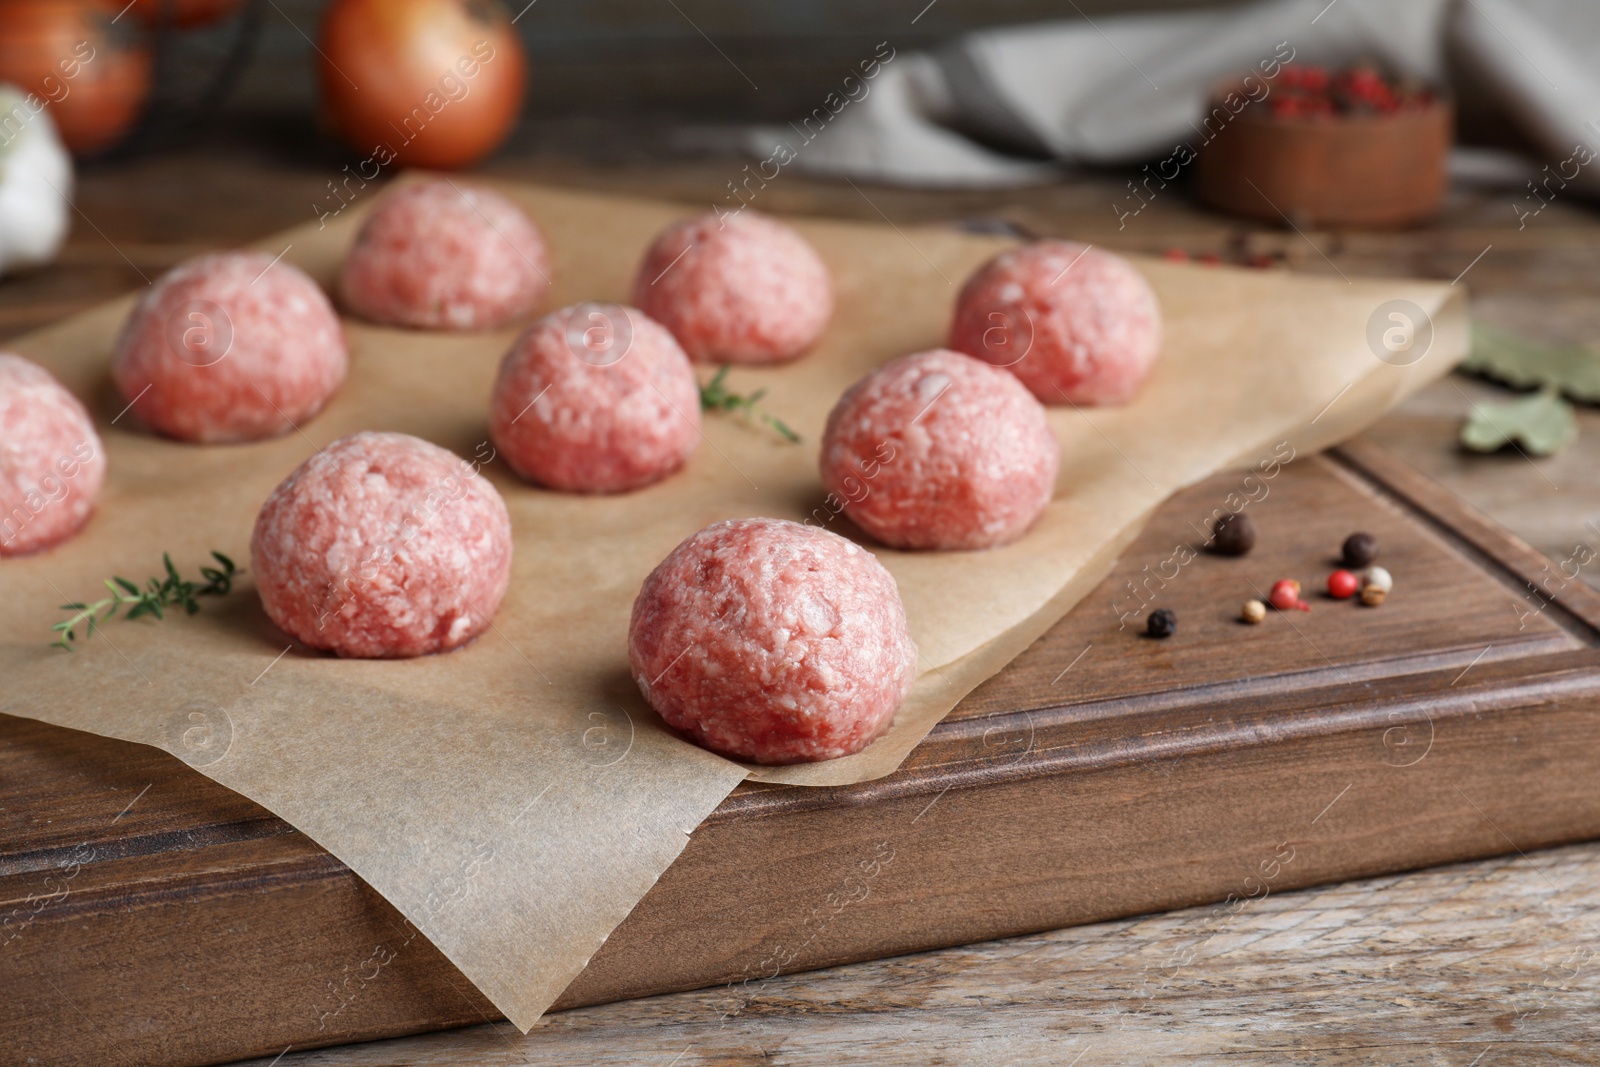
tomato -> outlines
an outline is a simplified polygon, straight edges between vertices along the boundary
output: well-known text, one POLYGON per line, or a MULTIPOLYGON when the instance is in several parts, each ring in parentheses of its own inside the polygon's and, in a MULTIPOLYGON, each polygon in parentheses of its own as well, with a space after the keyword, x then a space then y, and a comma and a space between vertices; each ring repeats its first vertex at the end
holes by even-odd
POLYGON ((160 25, 164 17, 170 17, 172 23, 181 28, 200 26, 217 21, 229 15, 239 6, 240 0, 132 0, 132 10, 145 25, 153 27, 160 25))
POLYGON ((326 115, 337 132, 356 150, 371 154, 377 162, 441 168, 463 167, 487 155, 505 139, 520 113, 527 72, 526 56, 507 9, 497 0, 334 0, 321 24, 319 76, 326 115))
POLYGON ((119 10, 113 0, 0 0, 0 82, 10 82, 46 102, 46 109, 68 147, 76 154, 90 153, 114 145, 141 114, 151 86, 151 54, 130 21, 115 22, 119 10))

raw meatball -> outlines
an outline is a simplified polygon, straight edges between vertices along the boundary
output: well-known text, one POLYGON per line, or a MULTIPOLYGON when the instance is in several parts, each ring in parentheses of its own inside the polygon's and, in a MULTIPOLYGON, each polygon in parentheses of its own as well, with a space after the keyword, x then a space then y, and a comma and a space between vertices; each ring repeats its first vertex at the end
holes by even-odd
POLYGON ((490 427, 495 446, 521 476, 557 489, 582 492, 617 492, 648 485, 681 467, 700 440, 699 388, 690 362, 670 333, 639 311, 614 305, 587 304, 561 310, 538 321, 515 343, 503 360, 491 400, 490 427))
POLYGON ((105 475, 106 463, 101 443, 82 404, 43 368, 17 355, 0 353, 0 557, 16 556, 48 548, 67 540, 83 526, 93 509, 105 475))
POLYGON ((293 265, 259 253, 231 252, 198 257, 178 266, 157 282, 129 315, 114 349, 113 377, 123 397, 149 426, 173 438, 202 442, 249 441, 284 434, 319 412, 345 378, 348 359, 343 329, 327 297, 310 278, 293 265))
POLYGON ((832 283, 827 269, 813 248, 793 229, 767 216, 744 210, 736 214, 707 214, 676 223, 656 239, 641 264, 634 285, 634 304, 671 331, 692 359, 707 362, 761 364, 793 359, 812 345, 826 326, 833 309, 832 283))
POLYGON ((646 699, 665 721, 711 751, 757 763, 782 764, 830 759, 857 752, 885 731, 913 684, 917 657, 894 579, 869 552, 831 532, 787 521, 760 518, 717 522, 685 540, 648 576, 633 607, 629 636, 631 670, 646 699))
POLYGON ((415 437, 394 433, 363 432, 339 439, 300 466, 270 495, 257 517, 251 544, 252 565, 265 613, 284 631, 307 645, 350 657, 407 658, 458 647, 487 629, 508 587, 512 552, 510 519, 499 493, 470 464, 450 452, 415 437))
POLYGON ((1042 406, 1011 374, 949 350, 935 350, 895 359, 852 386, 831 410, 824 433, 821 457, 822 481, 853 521, 878 540, 895 547, 917 549, 977 549, 1006 543, 1020 537, 1034 523, 1051 498, 1059 460, 1059 447, 1042 406))
POLYGON ((550 264, 543 237, 531 219, 511 201, 489 190, 441 179, 409 184, 386 198, 366 221, 345 260, 340 279, 341 301, 353 312, 374 322, 426 329, 478 331, 495 329, 534 311, 549 287, 550 264))
POLYGON ((1142 275, 1123 258, 1069 241, 1047 240, 995 256, 968 280, 959 295, 949 347, 1010 370, 1045 404, 1117 405, 1134 397, 1159 354, 1162 343, 1162 321, 1156 296, 1142 275))

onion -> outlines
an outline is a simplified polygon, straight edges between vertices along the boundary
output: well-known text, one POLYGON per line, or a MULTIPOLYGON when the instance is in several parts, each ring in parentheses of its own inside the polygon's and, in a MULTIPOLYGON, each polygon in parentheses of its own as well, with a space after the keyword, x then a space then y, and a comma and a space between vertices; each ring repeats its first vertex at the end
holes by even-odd
POLYGON ((371 154, 377 162, 451 169, 469 164, 488 154, 505 139, 520 112, 528 63, 506 8, 496 0, 334 0, 322 23, 320 35, 320 80, 326 116, 336 131, 356 150, 371 154))
POLYGON ((44 100, 63 141, 75 153, 84 154, 107 148, 119 141, 140 114, 151 86, 151 55, 138 37, 132 20, 115 21, 119 10, 114 3, 97 0, 3 0, 0 4, 0 81, 10 82, 44 100))

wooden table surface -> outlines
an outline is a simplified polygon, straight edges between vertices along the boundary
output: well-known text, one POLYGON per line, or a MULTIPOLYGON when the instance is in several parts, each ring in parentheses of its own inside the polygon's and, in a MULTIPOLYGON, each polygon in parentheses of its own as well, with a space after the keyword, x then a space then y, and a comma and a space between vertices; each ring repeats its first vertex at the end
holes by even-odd
POLYGON ((525 1038, 508 1023, 282 1056, 275 1067, 544 1067, 812 1065, 969 1065, 973 1067, 1268 1064, 1448 1067, 1600 1062, 1595 972, 1600 966, 1600 917, 1595 908, 1600 849, 1587 845, 1261 898, 1235 914, 1222 907, 1205 907, 783 977, 738 991, 713 988, 550 1015, 525 1038))
MULTIPOLYGON (((1600 913, 1600 844, 1525 855, 1507 838, 1507 858, 1261 898, 1238 912, 1201 908, 775 979, 738 992, 716 988, 553 1015, 525 1039, 507 1024, 281 1057, 279 1065, 631 1063, 669 1065, 844 1062, 970 1064, 1218 1063, 1248 1053, 1278 1064, 1387 1064, 1600 1063, 1600 913)), ((1120 228, 1113 210, 1127 176, 1103 173, 1025 192, 943 194, 821 183, 786 173, 759 192, 753 208, 914 224, 1006 224, 1032 234, 1073 236, 1115 250, 1276 254, 1287 269, 1332 275, 1404 274, 1452 281, 1469 289, 1478 318, 1535 338, 1576 342, 1600 338, 1600 217, 1574 200, 1558 200, 1518 230, 1515 191, 1456 190, 1434 226, 1400 234, 1295 233, 1235 222, 1197 211, 1174 188, 1120 228)), ((100 167, 81 175, 75 233, 57 265, 0 283, 0 342, 149 281, 183 258, 312 220, 346 160, 312 144, 294 123, 252 120, 183 152, 100 167)), ((1462 454, 1453 440, 1470 405, 1500 390, 1453 375, 1383 418, 1368 434, 1558 561, 1581 543, 1600 547, 1600 412, 1582 411, 1580 442, 1553 459, 1462 454)), ((565 124, 527 128, 486 172, 518 179, 734 206, 726 191, 744 161, 675 155, 673 131, 565 124)))

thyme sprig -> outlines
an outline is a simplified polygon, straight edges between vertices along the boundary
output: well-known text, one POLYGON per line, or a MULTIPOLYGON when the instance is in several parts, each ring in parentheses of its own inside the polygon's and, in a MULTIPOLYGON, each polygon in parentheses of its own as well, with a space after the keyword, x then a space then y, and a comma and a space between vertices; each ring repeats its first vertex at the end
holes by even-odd
POLYGON ((221 567, 200 567, 203 583, 182 579, 167 552, 163 554, 165 576, 149 577, 143 589, 128 579, 119 576, 103 581, 111 595, 93 602, 75 602, 62 605, 62 610, 72 611, 74 615, 53 625, 51 629, 59 635, 52 645, 72 650, 78 627, 86 625, 85 640, 93 636, 96 628, 126 608, 124 619, 132 620, 148 614, 163 619, 166 608, 181 606, 187 615, 200 611, 199 597, 224 596, 230 591, 238 570, 231 558, 212 550, 211 555, 221 567))
POLYGON ((755 421, 767 426, 791 443, 801 443, 801 437, 783 421, 761 408, 760 403, 768 391, 763 387, 746 396, 734 393, 726 387, 725 380, 730 368, 723 365, 709 381, 700 386, 700 399, 702 411, 723 411, 741 413, 748 421, 755 421))

